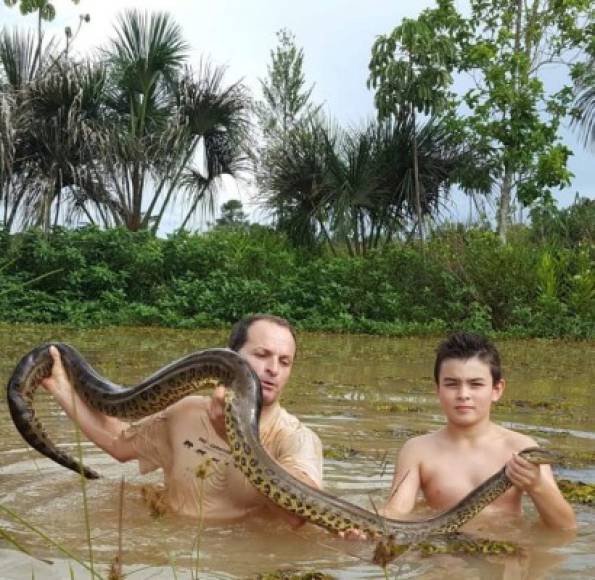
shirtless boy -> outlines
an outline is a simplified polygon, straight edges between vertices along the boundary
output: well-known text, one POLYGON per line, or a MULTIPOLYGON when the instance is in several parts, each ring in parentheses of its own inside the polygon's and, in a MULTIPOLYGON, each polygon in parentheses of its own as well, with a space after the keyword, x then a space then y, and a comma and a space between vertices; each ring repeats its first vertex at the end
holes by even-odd
POLYGON ((397 459, 392 488, 393 492, 384 508, 386 517, 399 517, 412 511, 420 489, 431 508, 441 511, 450 508, 476 487, 506 464, 506 472, 514 486, 487 507, 488 511, 511 514, 521 514, 521 497, 525 491, 534 504, 544 525, 552 529, 570 529, 576 527, 575 513, 559 491, 549 465, 535 466, 517 455, 520 450, 537 444, 532 438, 497 425, 490 420, 491 405, 500 399, 505 389, 505 382, 502 377, 499 353, 493 344, 483 337, 470 333, 460 332, 452 335, 439 346, 434 371, 438 398, 447 421, 446 426, 437 431, 408 440, 401 449, 397 459))

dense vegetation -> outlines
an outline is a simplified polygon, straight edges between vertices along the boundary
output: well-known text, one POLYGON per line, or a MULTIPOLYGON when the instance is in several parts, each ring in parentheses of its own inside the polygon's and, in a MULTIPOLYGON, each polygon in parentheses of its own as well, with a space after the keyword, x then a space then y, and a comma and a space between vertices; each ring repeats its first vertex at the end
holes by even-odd
POLYGON ((267 311, 287 317, 303 329, 395 334, 432 333, 458 327, 519 336, 593 338, 595 327, 595 281, 591 269, 593 254, 592 233, 595 214, 595 202, 583 200, 566 210, 549 209, 533 216, 533 226, 515 226, 506 245, 494 233, 480 228, 445 227, 434 232, 422 251, 418 243, 394 242, 382 251, 371 251, 364 256, 332 255, 323 247, 307 253, 291 244, 281 234, 262 226, 219 226, 202 236, 182 232, 161 240, 147 231, 131 232, 123 228, 104 230, 91 227, 76 230, 56 229, 49 237, 37 229, 14 235, 4 234, 0 240, 0 318, 8 323, 59 323, 73 325, 160 325, 178 327, 208 327, 227 325, 248 312, 267 311))
POLYGON ((256 101, 242 82, 224 83, 222 67, 191 63, 181 28, 168 13, 123 12, 101 53, 81 57, 70 48, 91 17, 82 14, 76 33, 67 26, 64 40, 45 41, 41 24, 56 14, 51 1, 4 0, 38 16, 38 32, 0 30, 0 319, 11 323, 42 322, 92 326, 117 324, 189 327, 226 325, 248 312, 265 311, 283 315, 306 329, 395 334, 438 332, 458 327, 523 336, 593 338, 595 281, 592 271, 594 203, 584 199, 565 211, 553 206, 554 190, 572 183, 566 162, 571 150, 561 140, 560 123, 570 118, 583 127, 585 144, 592 144, 594 71, 591 2, 577 0, 556 4, 470 1, 471 15, 459 15, 452 0, 442 0, 377 39, 371 51, 369 85, 375 92, 376 119, 346 129, 334 120, 331 112, 312 102, 304 71, 304 54, 289 31, 280 30, 266 78, 260 80, 263 98, 256 101), (195 215, 215 217, 216 195, 224 176, 256 179, 256 206, 269 215, 271 227, 250 224, 237 199, 226 203, 211 232, 200 235, 188 233, 195 215), (453 186, 471 196, 481 227, 436 226, 453 186), (547 92, 542 67, 563 60, 571 82, 547 92), (159 238, 164 218, 175 210, 185 210, 169 239, 159 238), (475 88, 462 95, 453 93, 453 74, 471 74, 475 88), (520 208, 529 208, 532 225, 514 224, 520 208), (490 217, 491 202, 499 209, 490 217))

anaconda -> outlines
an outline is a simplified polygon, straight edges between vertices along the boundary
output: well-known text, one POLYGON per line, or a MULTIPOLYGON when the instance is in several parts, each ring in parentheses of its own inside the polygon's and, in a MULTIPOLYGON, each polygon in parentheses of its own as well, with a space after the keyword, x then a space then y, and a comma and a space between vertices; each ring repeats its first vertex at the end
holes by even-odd
MULTIPOLYGON (((470 493, 451 509, 428 519, 413 521, 386 518, 320 490, 314 489, 292 476, 270 457, 259 440, 259 421, 262 399, 259 379, 246 361, 235 352, 227 349, 208 349, 190 354, 164 367, 138 385, 128 388, 110 382, 97 373, 74 348, 62 343, 54 343, 60 352, 65 369, 78 394, 92 407, 108 415, 130 420, 138 419, 163 409, 185 396, 201 390, 208 379, 213 379, 227 386, 225 401, 225 425, 234 463, 254 486, 277 505, 317 525, 334 532, 357 529, 371 536, 391 536, 397 541, 413 542, 431 534, 455 531, 512 485, 503 468, 470 493)), ((19 432, 30 445, 54 461, 89 478, 99 477, 96 472, 78 462, 53 444, 36 416, 33 404, 35 391, 43 378, 51 374, 52 359, 47 344, 36 348, 22 358, 8 382, 8 400, 11 416, 19 432)), ((529 448, 520 453, 534 464, 550 463, 555 456, 542 448, 529 448)))

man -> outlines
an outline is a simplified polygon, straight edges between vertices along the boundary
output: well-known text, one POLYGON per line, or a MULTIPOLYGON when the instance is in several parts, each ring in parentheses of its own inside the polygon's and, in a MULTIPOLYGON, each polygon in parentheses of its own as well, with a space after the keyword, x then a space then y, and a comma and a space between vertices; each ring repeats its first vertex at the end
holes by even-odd
MULTIPOLYGON (((161 412, 133 424, 103 414, 91 408, 76 394, 65 373, 57 349, 51 350, 54 363, 51 376, 43 381, 45 388, 52 393, 68 415, 79 422, 82 432, 93 442, 119 461, 138 460, 141 474, 160 468, 164 474, 166 504, 174 513, 221 521, 243 518, 258 513, 274 513, 283 517, 293 525, 300 524, 300 519, 278 508, 256 490, 234 466, 228 451, 223 416, 224 387, 217 387, 211 398, 192 396, 183 399, 161 412)), ((255 315, 239 321, 232 330, 228 344, 248 361, 262 382, 263 406, 260 422, 260 439, 269 454, 295 477, 316 488, 322 488, 322 447, 319 438, 306 426, 280 406, 279 399, 290 376, 296 353, 295 333, 287 320, 269 315, 255 315)))

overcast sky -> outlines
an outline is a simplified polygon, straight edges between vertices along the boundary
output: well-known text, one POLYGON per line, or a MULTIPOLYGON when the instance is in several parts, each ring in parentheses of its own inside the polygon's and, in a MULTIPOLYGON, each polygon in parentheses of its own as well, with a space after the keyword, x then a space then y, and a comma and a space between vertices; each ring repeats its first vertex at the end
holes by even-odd
MULTIPOLYGON (((374 116, 373 98, 366 85, 371 47, 376 36, 387 33, 405 17, 415 17, 424 8, 433 5, 432 1, 400 2, 392 0, 303 0, 299 2, 286 0, 150 0, 81 0, 77 6, 69 0, 53 0, 58 15, 53 22, 45 24, 47 32, 61 34, 66 25, 76 28, 79 14, 88 12, 92 18, 75 41, 75 48, 83 54, 102 44, 110 37, 117 14, 130 7, 151 10, 167 10, 182 27, 185 38, 191 46, 190 63, 198 63, 201 56, 207 56, 214 64, 227 66, 226 78, 229 82, 241 79, 253 90, 255 96, 260 97, 258 79, 265 77, 270 59, 270 51, 276 44, 276 31, 285 27, 295 33, 297 45, 303 47, 305 55, 305 72, 307 81, 314 84, 313 101, 324 104, 325 111, 343 125, 360 124, 374 116)), ((572 186, 557 195, 561 206, 572 202, 577 191, 583 196, 595 197, 595 153, 582 150, 573 131, 564 131, 564 138, 575 154, 568 165, 575 176, 572 186)), ((0 2, 0 21, 1 25, 36 26, 36 20, 33 16, 23 17, 17 8, 8 8, 0 2)), ((466 216, 467 205, 455 197, 454 215, 466 216)), ((220 198, 220 202, 238 195, 232 183, 220 198)), ((243 191, 242 198, 247 205, 249 192, 243 191)))

